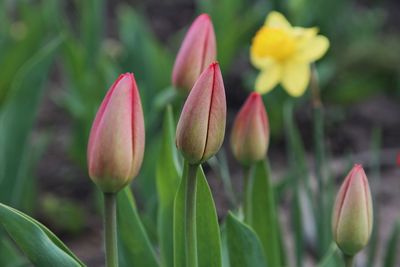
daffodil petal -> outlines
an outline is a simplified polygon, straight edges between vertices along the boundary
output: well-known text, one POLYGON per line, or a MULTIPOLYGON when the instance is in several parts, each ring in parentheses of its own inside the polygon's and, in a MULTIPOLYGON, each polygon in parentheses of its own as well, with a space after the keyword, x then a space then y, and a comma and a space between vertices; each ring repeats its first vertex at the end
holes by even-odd
POLYGON ((271 27, 282 28, 291 28, 291 25, 284 16, 280 13, 276 11, 271 11, 273 12, 270 12, 266 19, 265 24, 265 26, 271 27))
POLYGON ((277 85, 280 80, 281 76, 281 67, 278 65, 275 65, 275 64, 262 71, 258 76, 255 83, 255 87, 256 91, 262 94, 265 94, 269 92, 277 85))
POLYGON ((250 56, 250 60, 253 66, 259 69, 265 69, 271 66, 274 62, 274 60, 270 58, 257 56, 255 52, 253 52, 253 46, 251 47, 250 56))
POLYGON ((299 97, 304 94, 309 82, 310 78, 310 68, 309 64, 304 63, 296 61, 290 61, 284 65, 284 67, 282 71, 282 75, 281 79, 282 85, 289 95, 295 97, 299 97))
POLYGON ((317 60, 321 58, 327 51, 329 47, 329 40, 324 36, 320 35, 315 37, 310 40, 300 48, 295 57, 296 60, 306 62, 312 62, 317 60))

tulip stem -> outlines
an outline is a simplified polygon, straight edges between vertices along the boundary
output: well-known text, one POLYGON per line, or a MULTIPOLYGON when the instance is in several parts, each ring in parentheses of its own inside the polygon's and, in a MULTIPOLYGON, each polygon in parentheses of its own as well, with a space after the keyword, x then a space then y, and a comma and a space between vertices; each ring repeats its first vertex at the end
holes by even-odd
POLYGON ((353 267, 354 265, 354 259, 355 257, 353 256, 343 255, 345 264, 345 267, 353 267))
POLYGON ((186 242, 186 260, 187 266, 193 267, 197 267, 197 243, 196 220, 196 192, 197 176, 198 164, 193 165, 188 163, 187 181, 186 188, 186 213, 185 211, 186 218, 185 222, 186 242))
POLYGON ((250 225, 251 223, 252 212, 251 207, 251 198, 250 200, 251 194, 251 185, 252 181, 251 176, 251 166, 245 166, 243 169, 243 182, 244 184, 243 189, 244 187, 243 193, 242 200, 244 219, 245 222, 250 225))
POLYGON ((116 209, 116 193, 104 193, 104 219, 105 239, 106 261, 106 267, 118 267, 118 258, 117 237, 117 232, 116 209))
POLYGON ((325 161, 324 130, 324 113, 322 102, 320 96, 320 89, 317 68, 312 64, 310 88, 312 92, 313 114, 313 130, 315 159, 315 172, 317 179, 317 184, 318 188, 317 193, 317 226, 319 238, 319 254, 321 255, 329 247, 329 240, 325 227, 327 223, 326 218, 326 195, 327 193, 325 189, 329 187, 325 185, 325 174, 324 170, 326 166, 325 161))

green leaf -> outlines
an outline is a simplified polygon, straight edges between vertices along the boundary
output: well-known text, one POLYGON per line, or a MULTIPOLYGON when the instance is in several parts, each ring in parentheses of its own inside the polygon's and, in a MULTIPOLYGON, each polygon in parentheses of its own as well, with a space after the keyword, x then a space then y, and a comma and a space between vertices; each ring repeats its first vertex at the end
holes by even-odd
POLYGON ((320 262, 321 263, 318 263, 317 267, 338 267, 343 266, 343 260, 340 253, 338 248, 336 244, 334 243, 332 243, 320 262))
POLYGON ((53 233, 44 226, 32 218, 15 209, 0 203, 0 224, 8 233, 24 253, 35 266, 51 267, 54 266, 85 266, 53 233))
POLYGON ((254 173, 250 177, 249 194, 250 198, 250 218, 248 218, 248 222, 257 234, 263 246, 267 261, 268 266, 281 266, 280 254, 279 233, 277 225, 279 220, 276 211, 275 197, 268 164, 264 161, 261 161, 254 166, 254 173))
MULTIPOLYGON (((21 257, 20 253, 19 253, 14 244, 12 244, 8 237, 4 237, 0 238, 0 266, 9 267, 23 266, 27 266, 29 262, 23 257, 21 257)), ((2 230, 0 234, 2 234, 2 230)))
POLYGON ((400 240, 399 242, 400 236, 400 219, 398 219, 394 226, 390 236, 390 238, 386 247, 386 252, 383 266, 386 267, 392 267, 399 266, 395 264, 400 260, 398 256, 399 256, 398 253, 400 245, 400 240))
MULTIPOLYGON (((199 167, 197 173, 196 196, 196 219, 197 241, 197 251, 198 267, 222 267, 220 232, 217 215, 215 206, 210 189, 203 171, 201 167, 199 167)), ((174 267, 186 267, 185 240, 185 214, 185 204, 186 194, 185 190, 187 181, 187 176, 184 172, 175 200, 174 207, 174 267)))
POLYGON ((161 147, 158 159, 156 165, 156 175, 159 204, 158 211, 158 233, 160 244, 160 253, 163 266, 169 267, 173 267, 173 221, 174 199, 179 185, 180 177, 179 178, 180 168, 177 158, 177 153, 175 143, 175 129, 172 108, 168 106, 164 117, 164 121, 161 147))
MULTIPOLYGON (((226 220, 227 242, 228 249, 229 253, 229 260, 231 264, 230 267, 265 267, 266 265, 265 257, 264 255, 262 246, 255 232, 251 228, 234 217, 232 213, 229 213, 226 220)), ((271 266, 281 266, 279 265, 268 265, 271 266)))
POLYGON ((130 188, 126 187, 125 189, 118 193, 117 200, 118 225, 119 243, 122 248, 123 253, 122 255, 124 266, 136 266, 157 267, 158 264, 155 253, 151 245, 148 237, 138 215, 133 196, 130 188))
MULTIPOLYGON (((0 148, 1 146, 0 155, 0 201, 6 203, 11 203, 13 195, 22 190, 18 185, 24 185, 19 181, 25 177, 18 175, 23 163, 24 154, 29 152, 28 145, 28 138, 35 119, 38 107, 43 91, 43 84, 50 66, 53 61, 54 55, 62 42, 62 38, 56 38, 37 52, 31 59, 26 62, 16 75, 9 95, 0 115, 0 148)), ((13 205, 19 207, 19 200, 14 200, 13 205)))

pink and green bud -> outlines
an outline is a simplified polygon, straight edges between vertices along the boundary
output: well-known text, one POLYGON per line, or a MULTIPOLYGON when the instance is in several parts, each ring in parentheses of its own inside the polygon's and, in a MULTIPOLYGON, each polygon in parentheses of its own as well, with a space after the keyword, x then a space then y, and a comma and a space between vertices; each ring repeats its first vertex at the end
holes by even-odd
POLYGON ((236 117, 232 129, 230 142, 232 151, 236 159, 244 165, 248 165, 261 160, 266 157, 266 155, 269 143, 269 126, 267 114, 261 96, 255 92, 249 96, 236 117))
POLYGON ((361 165, 356 164, 345 179, 338 193, 333 212, 332 226, 334 239, 339 247, 345 255, 352 256, 364 248, 368 242, 372 231, 373 221, 373 212, 371 195, 367 177, 361 165))
POLYGON ((172 78, 172 82, 175 88, 188 94, 199 76, 210 64, 216 60, 216 40, 213 26, 210 18, 207 14, 203 14, 198 16, 189 29, 185 37, 178 53, 176 59, 173 69, 172 78))
POLYGON ((141 166, 144 152, 145 137, 143 113, 139 93, 133 74, 128 73, 120 76, 110 88, 100 106, 93 123, 90 134, 87 153, 89 175, 96 185, 105 193, 113 193, 117 192, 130 182, 138 173, 141 166))
POLYGON ((176 137, 176 143, 177 147, 182 153, 187 161, 192 164, 198 164, 204 162, 218 152, 223 142, 225 132, 226 116, 226 102, 225 91, 222 76, 218 63, 212 63, 199 77, 191 91, 185 103, 177 126, 176 137))

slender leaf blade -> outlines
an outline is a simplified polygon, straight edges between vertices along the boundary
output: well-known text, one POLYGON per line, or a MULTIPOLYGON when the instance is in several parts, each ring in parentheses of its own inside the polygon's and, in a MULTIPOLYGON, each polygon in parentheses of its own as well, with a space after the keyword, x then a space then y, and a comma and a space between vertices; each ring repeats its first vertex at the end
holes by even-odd
POLYGON ((173 267, 173 220, 174 200, 179 184, 180 179, 179 175, 180 171, 179 164, 177 157, 175 142, 174 143, 175 129, 172 109, 169 105, 165 113, 161 147, 156 166, 156 173, 158 197, 159 201, 158 214, 158 232, 160 243, 160 253, 163 266, 169 267, 173 267))
POLYGON ((241 222, 230 213, 227 217, 226 221, 227 241, 227 245, 229 253, 229 260, 231 264, 230 267, 265 267, 266 265, 265 257, 264 255, 262 246, 256 234, 250 227, 245 224, 241 222))
POLYGON ((196 218, 198 261, 198 267, 222 267, 221 245, 220 230, 219 226, 216 209, 211 191, 202 168, 200 167, 197 174, 197 195, 196 218))
POLYGON ((269 266, 281 266, 280 257, 280 248, 277 223, 278 223, 278 219, 276 211, 275 197, 272 182, 270 177, 269 168, 265 161, 261 161, 255 165, 254 171, 250 178, 251 182, 250 186, 251 208, 249 223, 257 234, 263 246, 267 261, 269 266))
POLYGON ((136 266, 157 267, 158 265, 156 255, 145 230, 138 214, 132 193, 130 188, 126 187, 125 189, 118 193, 117 200, 117 204, 119 239, 123 249, 123 255, 125 266, 136 266))
POLYGON ((48 266, 84 266, 84 264, 75 256, 72 253, 58 238, 42 225, 28 216, 10 207, 0 203, 0 225, 4 228, 34 265, 47 267, 48 266))

